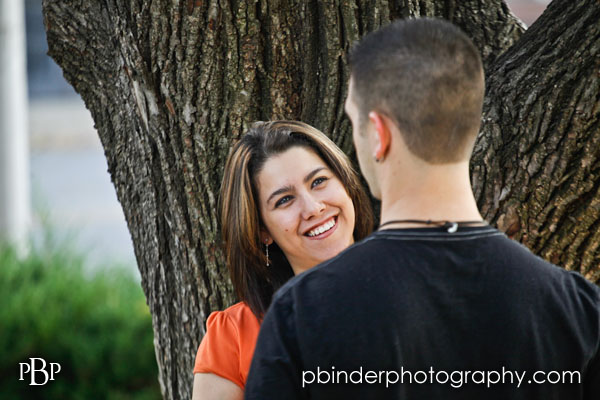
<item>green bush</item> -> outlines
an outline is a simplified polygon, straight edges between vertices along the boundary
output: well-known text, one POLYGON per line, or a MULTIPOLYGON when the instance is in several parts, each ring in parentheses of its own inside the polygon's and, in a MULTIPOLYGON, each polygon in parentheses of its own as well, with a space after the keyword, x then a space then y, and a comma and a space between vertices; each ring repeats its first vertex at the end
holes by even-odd
MULTIPOLYGON (((24 259, 19 259, 14 250, 5 247, 0 250, 0 399, 160 399, 160 392, 157 379, 157 367, 154 352, 151 319, 141 287, 129 271, 114 267, 91 273, 83 268, 83 259, 70 250, 34 250, 24 259), (44 386, 29 386, 30 377, 25 375, 25 381, 19 381, 19 362, 29 362, 30 357, 39 357, 49 362, 58 362, 62 370, 44 386)), ((40 372, 37 382, 45 380, 40 372)))

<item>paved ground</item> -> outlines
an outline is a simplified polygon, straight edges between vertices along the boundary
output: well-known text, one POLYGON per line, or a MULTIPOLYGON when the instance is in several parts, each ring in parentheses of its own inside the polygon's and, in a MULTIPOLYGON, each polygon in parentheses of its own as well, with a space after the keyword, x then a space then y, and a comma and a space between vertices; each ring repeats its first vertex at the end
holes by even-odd
POLYGON ((118 201, 107 170, 106 161, 90 115, 79 98, 40 100, 30 103, 30 160, 33 210, 34 214, 34 237, 40 238, 44 221, 47 220, 59 237, 71 239, 77 249, 86 255, 91 265, 96 266, 103 264, 116 262, 130 265, 132 269, 137 271, 131 240, 126 225, 121 207, 118 201))

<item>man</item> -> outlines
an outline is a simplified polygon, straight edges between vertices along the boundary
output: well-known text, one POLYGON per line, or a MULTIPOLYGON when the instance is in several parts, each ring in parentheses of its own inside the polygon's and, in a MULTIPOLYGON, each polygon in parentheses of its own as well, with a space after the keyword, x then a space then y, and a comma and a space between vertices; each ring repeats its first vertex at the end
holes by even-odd
POLYGON ((484 222, 477 209, 469 181, 469 160, 479 128, 484 91, 482 63, 475 47, 461 31, 445 21, 427 19, 400 21, 366 36, 351 53, 351 74, 346 110, 352 122, 359 164, 373 195, 382 200, 380 230, 329 261, 293 279, 277 293, 262 325, 246 389, 246 399, 343 399, 600 399, 600 289, 578 275, 547 263, 484 222))

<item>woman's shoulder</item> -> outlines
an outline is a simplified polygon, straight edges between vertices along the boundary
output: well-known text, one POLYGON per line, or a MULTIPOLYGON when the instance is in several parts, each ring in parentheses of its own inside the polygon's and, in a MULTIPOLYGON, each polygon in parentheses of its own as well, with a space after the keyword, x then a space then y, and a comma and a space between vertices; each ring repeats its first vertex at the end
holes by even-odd
POLYGON ((246 330, 254 327, 258 329, 260 324, 258 320, 248 305, 243 302, 239 302, 223 310, 212 312, 207 321, 207 327, 215 324, 223 326, 230 326, 234 328, 246 330))
POLYGON ((196 358, 194 373, 212 373, 230 380, 243 388, 245 384, 260 327, 260 323, 249 307, 241 301, 222 311, 212 312, 207 321, 206 333, 200 345, 196 358))
POLYGON ((224 313, 230 317, 235 319, 240 318, 246 316, 250 314, 254 315, 253 314, 249 306, 244 302, 239 302, 220 312, 224 313))

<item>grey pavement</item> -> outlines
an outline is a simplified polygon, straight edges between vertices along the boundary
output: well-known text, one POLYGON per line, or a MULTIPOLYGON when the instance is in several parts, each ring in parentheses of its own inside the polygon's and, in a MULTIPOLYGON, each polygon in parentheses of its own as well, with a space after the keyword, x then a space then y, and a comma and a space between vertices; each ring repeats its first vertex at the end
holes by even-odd
POLYGON ((132 244, 123 213, 108 173, 105 157, 90 114, 79 97, 68 97, 32 101, 29 108, 30 161, 33 213, 33 237, 40 240, 45 223, 50 225, 53 233, 61 240, 68 240, 88 260, 88 265, 96 267, 118 263, 127 265, 137 272, 132 244))

